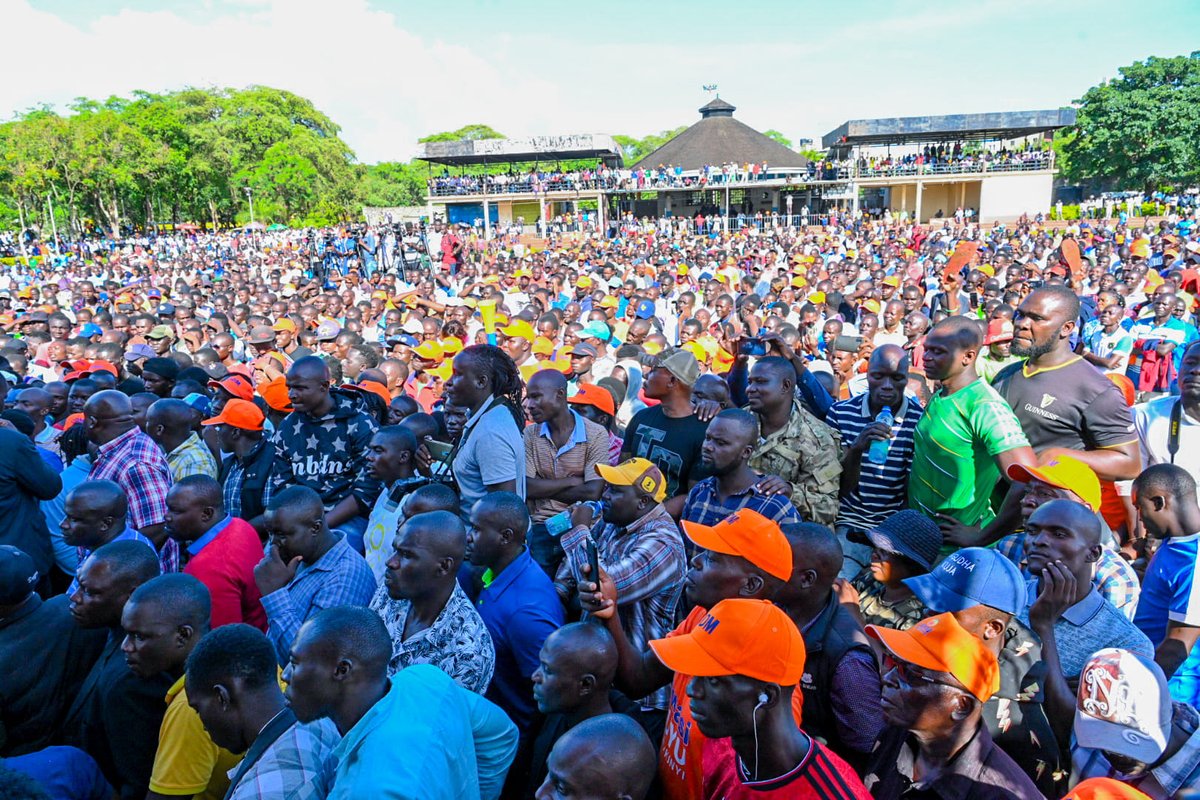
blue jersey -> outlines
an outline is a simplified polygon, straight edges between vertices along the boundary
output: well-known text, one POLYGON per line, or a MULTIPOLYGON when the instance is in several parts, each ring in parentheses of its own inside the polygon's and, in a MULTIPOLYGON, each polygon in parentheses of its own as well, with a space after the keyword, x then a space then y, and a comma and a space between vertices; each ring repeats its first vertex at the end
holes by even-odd
MULTIPOLYGON (((1198 556, 1200 549, 1200 533, 1188 536, 1168 538, 1162 544, 1151 560, 1143 580, 1135 623, 1148 637, 1156 648, 1166 637, 1169 622, 1190 626, 1200 626, 1200 582, 1197 578, 1198 556)), ((1200 674, 1200 643, 1176 672, 1175 679, 1200 674)), ((1176 681, 1172 679, 1173 694, 1176 681)))

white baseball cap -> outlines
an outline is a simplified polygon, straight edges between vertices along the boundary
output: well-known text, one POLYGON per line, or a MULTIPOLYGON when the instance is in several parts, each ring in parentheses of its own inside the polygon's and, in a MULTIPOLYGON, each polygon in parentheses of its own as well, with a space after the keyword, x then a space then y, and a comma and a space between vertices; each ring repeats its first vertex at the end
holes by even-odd
POLYGON ((1160 667, 1153 661, 1127 650, 1107 648, 1094 653, 1081 670, 1073 731, 1080 747, 1116 753, 1149 765, 1157 760, 1165 750, 1171 731, 1173 708, 1166 678, 1160 667))

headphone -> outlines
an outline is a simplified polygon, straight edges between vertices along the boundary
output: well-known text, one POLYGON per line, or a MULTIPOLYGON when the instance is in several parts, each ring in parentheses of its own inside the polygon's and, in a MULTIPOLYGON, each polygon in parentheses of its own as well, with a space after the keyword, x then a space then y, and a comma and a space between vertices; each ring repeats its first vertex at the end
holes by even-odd
POLYGON ((756 708, 768 702, 769 700, 767 693, 761 692, 758 696, 757 700, 759 705, 756 708))
POLYGON ((758 779, 758 753, 759 749, 757 731, 757 710, 770 701, 767 693, 764 691, 757 696, 757 703, 752 712, 752 723, 755 747, 754 781, 758 779))

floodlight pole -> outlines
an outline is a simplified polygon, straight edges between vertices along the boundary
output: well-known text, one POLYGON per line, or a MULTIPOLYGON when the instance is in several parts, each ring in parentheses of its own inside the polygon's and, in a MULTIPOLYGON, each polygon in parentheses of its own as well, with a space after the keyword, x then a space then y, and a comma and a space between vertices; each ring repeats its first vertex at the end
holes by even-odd
POLYGON ((252 191, 251 187, 247 186, 242 188, 248 198, 249 206, 250 224, 253 225, 255 221, 254 214, 252 191))

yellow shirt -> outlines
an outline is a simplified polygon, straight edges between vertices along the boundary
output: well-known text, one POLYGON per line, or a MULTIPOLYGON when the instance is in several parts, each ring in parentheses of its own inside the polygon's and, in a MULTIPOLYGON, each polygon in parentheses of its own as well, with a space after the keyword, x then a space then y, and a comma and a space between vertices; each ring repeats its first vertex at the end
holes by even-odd
POLYGON ((218 747, 213 743, 196 712, 189 706, 184 688, 184 677, 180 677, 167 693, 165 700, 168 706, 161 724, 159 743, 154 762, 149 788, 158 794, 176 796, 199 796, 208 800, 222 800, 229 783, 228 773, 240 762, 241 757, 218 747))

